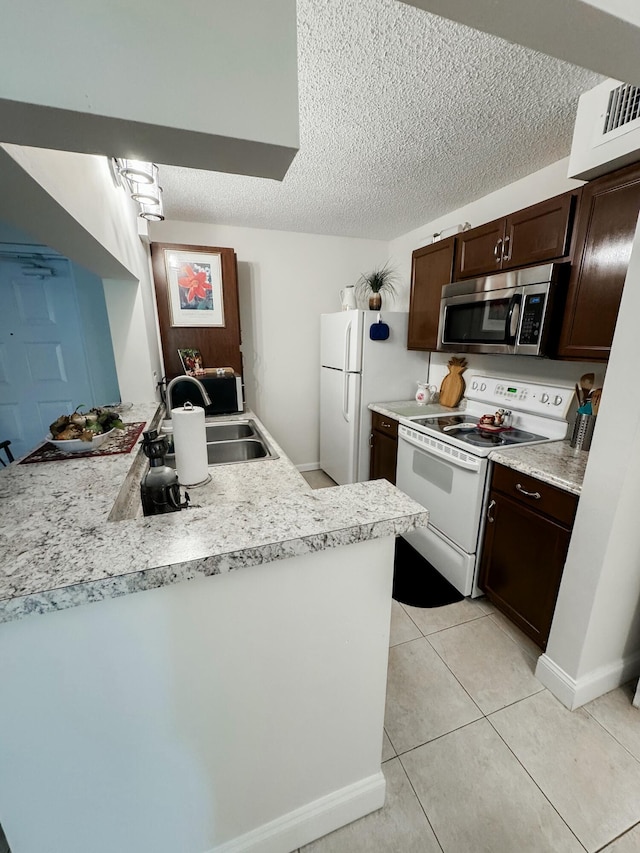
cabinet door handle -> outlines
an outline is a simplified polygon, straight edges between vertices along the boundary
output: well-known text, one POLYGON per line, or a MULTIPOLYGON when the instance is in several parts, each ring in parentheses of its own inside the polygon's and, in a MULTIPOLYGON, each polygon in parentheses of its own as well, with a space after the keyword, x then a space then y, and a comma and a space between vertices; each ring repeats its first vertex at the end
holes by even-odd
POLYGON ((391 428, 393 424, 382 421, 381 422, 382 427, 389 428, 391 428))
POLYGON ((511 237, 507 235, 504 239, 502 254, 503 261, 509 261, 511 257, 510 244, 511 237))
POLYGON ((516 490, 525 496, 537 500, 541 499, 541 494, 538 492, 530 492, 526 490, 522 487, 520 483, 517 483, 515 486, 516 490))
POLYGON ((495 519, 491 514, 492 509, 494 508, 496 504, 496 500, 491 500, 491 501, 487 509, 487 518, 490 523, 494 523, 495 519))
POLYGON ((503 239, 499 238, 494 248, 494 256, 499 264, 502 259, 502 251, 503 239))
POLYGON ((374 434, 372 433, 370 433, 369 440, 369 446, 372 447, 373 447, 374 438, 374 434))

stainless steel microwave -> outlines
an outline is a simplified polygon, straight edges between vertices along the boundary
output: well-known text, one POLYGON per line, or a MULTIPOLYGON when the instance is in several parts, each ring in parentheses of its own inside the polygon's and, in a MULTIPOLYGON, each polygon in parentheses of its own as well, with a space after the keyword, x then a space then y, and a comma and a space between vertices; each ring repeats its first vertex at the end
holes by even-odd
POLYGON ((558 317, 554 311, 562 301, 559 293, 566 279, 567 264, 548 264, 514 271, 494 274, 481 278, 453 283, 442 288, 437 350, 456 352, 499 353, 538 356, 548 355, 547 348, 550 341, 550 331, 558 317))

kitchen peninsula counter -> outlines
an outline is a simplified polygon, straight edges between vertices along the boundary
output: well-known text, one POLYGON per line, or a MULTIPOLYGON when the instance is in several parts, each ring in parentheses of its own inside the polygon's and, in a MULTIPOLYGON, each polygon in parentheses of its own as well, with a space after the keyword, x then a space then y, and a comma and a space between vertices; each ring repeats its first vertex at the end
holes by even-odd
MULTIPOLYGON (((137 517, 139 483, 146 467, 136 451, 123 455, 11 466, 0 474, 2 513, 0 553, 0 684, 0 796, 3 826, 12 850, 110 853, 114 850, 197 853, 292 851, 383 806, 386 795, 381 763, 395 536, 427 523, 428 512, 383 480, 313 491, 266 430, 259 425, 280 458, 215 467, 209 485, 191 491, 194 508, 161 516, 137 517)), ((126 411, 126 421, 151 420, 157 405, 126 411)))
MULTIPOLYGON (((136 449, 129 454, 13 466, 0 473, 0 499, 2 506, 0 544, 0 622, 61 609, 253 565, 369 539, 406 532, 428 521, 424 509, 382 480, 313 491, 261 423, 257 421, 280 458, 215 467, 210 485, 190 490, 192 507, 181 512, 143 518, 139 510, 139 485, 144 469, 136 449), (135 508, 135 518, 119 521, 107 520, 116 499, 135 508), (130 468, 138 467, 137 476, 129 477, 124 497, 118 494, 130 468)), ((122 415, 128 421, 152 421, 158 405, 138 406, 122 415)), ((256 417, 248 411, 242 417, 256 417)))
POLYGON ((492 451, 489 455, 490 460, 579 496, 581 492, 584 475, 589 455, 588 451, 579 450, 571 447, 568 440, 564 440, 492 451))

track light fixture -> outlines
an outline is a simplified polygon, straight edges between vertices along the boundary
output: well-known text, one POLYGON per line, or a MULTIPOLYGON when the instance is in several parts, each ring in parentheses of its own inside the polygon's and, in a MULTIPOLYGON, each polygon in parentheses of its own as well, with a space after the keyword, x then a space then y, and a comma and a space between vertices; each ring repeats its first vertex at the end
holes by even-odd
POLYGON ((126 179, 131 193, 131 198, 139 204, 141 209, 139 215, 150 221, 162 221, 164 218, 162 198, 162 190, 158 182, 158 165, 144 161, 124 159, 118 161, 118 168, 120 175, 126 179))
POLYGON ((152 184, 156 178, 157 174, 157 165, 140 160, 122 159, 119 162, 119 173, 129 181, 139 184, 152 184))
POLYGON ((162 188, 158 186, 158 200, 153 203, 140 203, 141 211, 139 216, 149 221, 160 221, 164 220, 162 197, 162 188))

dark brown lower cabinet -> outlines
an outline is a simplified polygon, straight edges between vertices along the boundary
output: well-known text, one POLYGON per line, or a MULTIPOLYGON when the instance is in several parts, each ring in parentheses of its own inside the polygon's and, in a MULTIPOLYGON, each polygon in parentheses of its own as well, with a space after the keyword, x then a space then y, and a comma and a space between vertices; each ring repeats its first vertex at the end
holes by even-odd
POLYGON ((398 443, 397 438, 398 422, 372 411, 372 429, 370 441, 370 479, 386 479, 391 483, 395 485, 396 480, 397 452, 398 443))
POLYGON ((510 619, 542 649, 546 647, 567 552, 578 498, 570 494, 512 470, 495 465, 488 507, 484 541, 481 555, 480 586, 496 607, 510 619))

